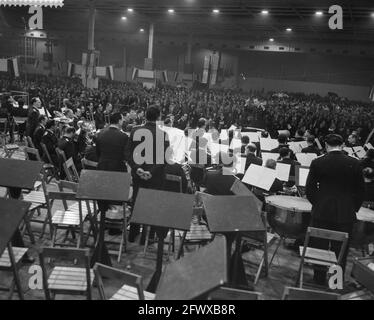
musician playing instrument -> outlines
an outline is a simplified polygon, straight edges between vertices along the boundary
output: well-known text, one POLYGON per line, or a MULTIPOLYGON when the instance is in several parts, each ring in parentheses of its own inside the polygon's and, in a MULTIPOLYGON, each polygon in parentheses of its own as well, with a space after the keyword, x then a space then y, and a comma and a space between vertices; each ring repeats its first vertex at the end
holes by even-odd
MULTIPOLYGON (((334 134, 329 134, 325 140, 327 154, 312 161, 306 184, 306 194, 308 199, 312 204, 312 217, 311 226, 324 229, 346 232, 351 237, 354 223, 356 220, 356 213, 360 208, 363 202, 365 191, 364 181, 359 161, 344 154, 341 149, 343 143, 343 139, 340 135, 334 134)), ((314 273, 314 281, 319 284, 325 284, 326 280, 326 267, 315 266, 314 273)), ((316 240, 311 243, 315 247, 327 250, 330 244, 324 240, 316 240)), ((331 242, 331 248, 338 256, 340 249, 340 243, 331 242)), ((346 260, 349 246, 347 246, 342 261, 342 267, 345 271, 346 260)))

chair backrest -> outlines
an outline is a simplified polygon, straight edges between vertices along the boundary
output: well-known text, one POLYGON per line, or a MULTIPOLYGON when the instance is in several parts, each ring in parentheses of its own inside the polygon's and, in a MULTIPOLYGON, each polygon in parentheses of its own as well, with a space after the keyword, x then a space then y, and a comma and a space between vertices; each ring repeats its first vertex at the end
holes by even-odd
POLYGON ((58 248, 42 247, 39 250, 39 255, 40 265, 42 269, 43 285, 47 301, 51 299, 48 284, 48 279, 46 266, 45 259, 50 258, 58 260, 66 260, 71 261, 74 266, 81 265, 85 267, 86 271, 87 290, 86 292, 87 298, 91 300, 92 296, 91 291, 91 277, 90 270, 89 249, 62 248, 58 248))
POLYGON ((72 158, 70 158, 63 164, 63 168, 65 172, 67 179, 72 182, 78 182, 79 180, 79 175, 72 158))
POLYGON ((66 162, 67 161, 66 156, 64 151, 57 147, 55 150, 56 150, 56 153, 58 157, 60 163, 62 164, 66 162))
POLYGON ((232 288, 222 287, 221 287, 211 292, 208 296, 208 300, 259 300, 261 297, 261 293, 244 290, 232 288))
POLYGON ((302 256, 304 258, 309 242, 311 237, 334 241, 342 242, 341 248, 339 254, 337 258, 337 263, 340 264, 347 246, 348 244, 349 235, 348 233, 330 230, 311 227, 308 227, 306 234, 302 256))
POLYGON ((33 142, 31 137, 30 136, 26 136, 26 139, 27 147, 34 148, 35 148, 35 146, 33 142))
POLYGON ((46 146, 42 141, 40 144, 44 154, 47 158, 47 159, 50 164, 53 164, 51 157, 48 150, 46 146))
POLYGON ((144 294, 142 282, 142 278, 141 276, 117 269, 98 263, 94 264, 94 271, 100 297, 101 300, 107 300, 108 298, 105 291, 105 287, 103 282, 103 278, 110 280, 115 280, 116 284, 120 284, 120 288, 125 285, 136 288, 138 293, 139 300, 144 300, 144 294))
POLYGON ((82 167, 84 169, 86 169, 97 168, 98 164, 99 163, 89 160, 88 160, 84 158, 81 159, 82 167))
POLYGON ((24 151, 26 160, 36 160, 41 162, 42 161, 38 150, 39 149, 27 147, 24 147, 24 151))
POLYGON ((178 183, 179 185, 179 192, 181 193, 183 192, 182 183, 182 177, 177 175, 170 174, 166 174, 165 176, 165 180, 171 182, 178 183))
POLYGON ((285 287, 284 294, 283 292, 282 300, 339 300, 341 295, 337 294, 320 291, 305 289, 289 287, 285 287))

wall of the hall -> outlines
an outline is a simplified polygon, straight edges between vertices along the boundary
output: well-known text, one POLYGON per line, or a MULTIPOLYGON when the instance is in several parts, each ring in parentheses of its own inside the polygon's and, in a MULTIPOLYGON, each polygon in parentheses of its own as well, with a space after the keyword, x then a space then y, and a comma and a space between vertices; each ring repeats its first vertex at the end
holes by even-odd
MULTIPOLYGON (((330 91, 347 96, 363 100, 367 99, 368 88, 374 84, 374 59, 367 55, 353 55, 317 53, 306 53, 274 52, 241 50, 222 48, 221 65, 229 79, 232 86, 238 84, 245 90, 256 89, 313 92, 323 94, 330 91), (242 81, 242 74, 248 80, 242 81), (239 81, 231 81, 234 77, 239 81)), ((131 66, 142 68, 147 54, 147 47, 146 34, 143 37, 132 41, 118 41, 108 38, 98 37, 95 46, 100 52, 100 65, 115 65, 115 78, 119 80, 131 80, 131 66), (126 61, 127 73, 122 65, 126 61)), ((169 39, 156 39, 154 46, 154 65, 156 69, 182 72, 187 53, 186 43, 188 39, 181 39, 175 43, 169 39)), ((66 39, 58 41, 58 45, 53 47, 53 55, 55 63, 69 60, 77 63, 81 62, 81 53, 86 50, 86 42, 83 37, 81 42, 76 39, 66 39)), ((199 46, 194 42, 191 58, 195 73, 202 74, 204 56, 212 53, 212 49, 206 49, 203 42, 199 46)), ((47 63, 43 61, 43 55, 46 51, 45 40, 36 40, 34 54, 41 62, 37 72, 48 73, 47 63)), ((0 46, 0 56, 22 54, 22 47, 14 40, 6 46, 0 46)), ((35 71, 32 67, 28 67, 30 72, 35 71)))

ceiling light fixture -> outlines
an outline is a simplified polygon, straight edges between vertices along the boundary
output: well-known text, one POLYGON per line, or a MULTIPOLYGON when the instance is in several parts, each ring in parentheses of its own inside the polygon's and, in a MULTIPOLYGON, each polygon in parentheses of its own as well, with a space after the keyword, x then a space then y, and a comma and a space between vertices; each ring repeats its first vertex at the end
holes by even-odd
POLYGON ((212 12, 216 14, 220 13, 220 10, 218 9, 213 9, 212 12))
POLYGON ((174 13, 175 12, 174 9, 168 9, 168 13, 174 13))
POLYGON ((127 17, 126 16, 122 16, 121 19, 123 20, 127 20, 127 17))
POLYGON ((286 30, 287 32, 291 32, 292 30, 292 28, 287 28, 286 30))
POLYGON ((323 14, 323 12, 321 11, 316 11, 315 14, 317 16, 322 16, 323 14))
POLYGON ((269 11, 267 10, 263 10, 262 9, 261 14, 265 15, 269 14, 269 11))
POLYGON ((132 13, 134 10, 132 8, 128 8, 127 11, 132 13))

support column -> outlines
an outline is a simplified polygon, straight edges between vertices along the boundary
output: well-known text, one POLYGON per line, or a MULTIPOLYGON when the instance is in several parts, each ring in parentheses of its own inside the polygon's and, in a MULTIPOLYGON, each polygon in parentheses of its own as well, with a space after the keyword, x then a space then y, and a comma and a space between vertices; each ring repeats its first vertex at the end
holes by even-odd
POLYGON ((95 2, 94 0, 90 0, 89 7, 89 17, 88 36, 88 51, 92 51, 95 50, 94 44, 95 28, 95 17, 96 11, 95 6, 95 2))
POLYGON ((144 64, 144 69, 147 70, 153 70, 153 54, 154 36, 154 25, 155 24, 151 23, 149 29, 148 51, 148 57, 145 59, 144 64))
POLYGON ((192 50, 192 34, 189 34, 187 46, 187 51, 186 58, 184 66, 184 73, 187 74, 192 74, 193 72, 193 66, 191 62, 192 50))

